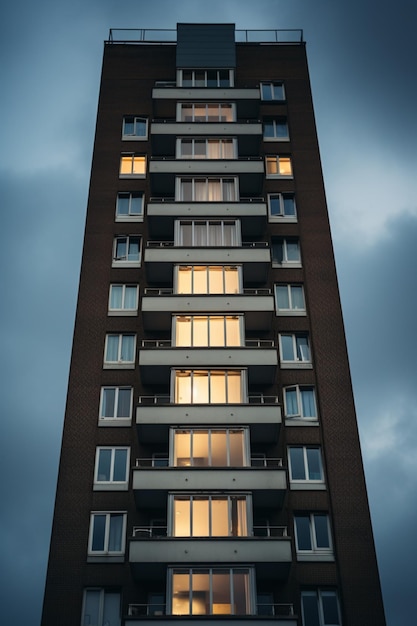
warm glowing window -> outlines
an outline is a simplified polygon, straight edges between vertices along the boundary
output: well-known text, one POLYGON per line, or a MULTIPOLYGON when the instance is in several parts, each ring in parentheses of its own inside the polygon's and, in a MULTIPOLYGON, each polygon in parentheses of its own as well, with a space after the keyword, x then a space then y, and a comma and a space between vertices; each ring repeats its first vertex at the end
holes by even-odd
POLYGON ((267 177, 288 177, 292 176, 292 166, 290 157, 274 156, 266 156, 266 173, 267 177))
POLYGON ((179 467, 205 467, 209 466, 226 467, 244 467, 249 465, 248 454, 248 433, 247 429, 186 429, 173 431, 173 450, 172 465, 179 467))
POLYGON ((176 201, 199 202, 233 202, 238 201, 239 197, 238 190, 238 182, 237 178, 177 178, 176 195, 176 201))
POLYGON ((264 121, 263 128, 263 136, 264 140, 284 141, 289 139, 289 134, 288 127, 287 123, 285 119, 273 119, 264 121))
POLYGON ((206 87, 210 88, 223 87, 232 87, 233 83, 234 71, 231 69, 182 69, 179 74, 180 86, 185 87, 206 87))
POLYGON ((241 293, 241 268, 237 266, 178 266, 176 274, 176 294, 236 294, 241 293))
POLYGON ((285 96, 284 87, 283 83, 278 81, 268 82, 261 83, 261 99, 265 101, 285 101, 285 96))
POLYGON ((242 402, 242 384, 243 372, 240 370, 231 370, 227 371, 217 370, 174 370, 174 402, 178 404, 234 404, 242 402))
POLYGON ((146 157, 134 154, 122 154, 120 162, 120 176, 144 176, 146 172, 146 157))
POLYGON ((218 315, 208 316, 182 316, 178 315, 173 317, 173 338, 177 347, 209 347, 240 346, 244 345, 243 316, 222 316, 218 315))
POLYGON ((176 569, 169 572, 172 586, 172 595, 171 614, 176 615, 248 615, 252 614, 251 605, 251 570, 244 568, 195 568, 191 569, 176 569))
POLYGON ((238 536, 248 536, 248 516, 247 496, 238 495, 224 496, 199 496, 173 496, 172 501, 172 536, 179 537, 215 537, 238 536))
POLYGON ((235 121, 235 106, 231 103, 181 103, 179 106, 179 114, 178 121, 185 122, 207 122, 226 123, 235 121))
POLYGON ((231 159, 236 158, 236 142, 232 139, 220 139, 188 138, 183 138, 178 140, 177 149, 177 157, 185 159, 231 159))
POLYGON ((241 244, 240 229, 240 220, 182 220, 176 222, 175 235, 175 245, 179 246, 196 247, 203 247, 207 246, 218 247, 224 246, 229 247, 239 246, 241 244))

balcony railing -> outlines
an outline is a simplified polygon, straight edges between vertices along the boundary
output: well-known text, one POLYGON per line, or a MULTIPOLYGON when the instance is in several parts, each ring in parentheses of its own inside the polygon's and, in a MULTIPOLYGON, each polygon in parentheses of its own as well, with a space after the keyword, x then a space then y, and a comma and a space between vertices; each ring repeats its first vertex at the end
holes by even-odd
MULTIPOLYGON (((134 526, 132 530, 132 538, 142 538, 157 539, 169 537, 168 532, 168 526, 134 526)), ((269 537, 273 538, 288 537, 288 530, 287 526, 261 526, 255 525, 253 527, 252 534, 248 537, 269 537)), ((240 539, 244 539, 244 536, 239 536, 240 539)), ((214 536, 210 538, 216 539, 216 537, 214 536)))
MULTIPOLYGON (((294 616, 294 608, 292 604, 286 603, 257 603, 255 615, 267 617, 289 617, 294 616)), ((156 603, 129 604, 128 611, 128 617, 164 616, 171 615, 166 612, 167 608, 165 603, 156 603)), ((214 618, 218 619, 220 615, 215 615, 214 618)))
POLYGON ((178 348, 182 349, 203 348, 222 348, 226 349, 235 348, 273 348, 275 344, 274 340, 252 339, 246 339, 243 346, 178 346, 172 345, 172 340, 142 340, 141 344, 142 348, 178 348))
POLYGON ((193 245, 188 246, 186 245, 179 245, 172 241, 156 241, 148 240, 146 244, 146 248, 164 248, 168 247, 185 248, 189 249, 190 248, 268 248, 269 246, 268 242, 263 241, 251 242, 242 242, 240 246, 231 246, 223 245, 219 246, 211 245, 203 245, 199 246, 193 245))
MULTIPOLYGON (((166 394, 156 394, 158 395, 144 396, 139 396, 139 404, 145 405, 176 404, 171 399, 170 395, 166 394)), ((279 404, 278 396, 271 395, 257 394, 249 394, 247 402, 241 404, 252 404, 256 405, 271 404, 279 404)))
MULTIPOLYGON (((190 201, 179 200, 174 197, 157 197, 153 196, 149 198, 149 203, 171 203, 175 202, 177 204, 185 203, 189 203, 190 201)), ((247 197, 242 197, 238 200, 232 201, 232 203, 265 203, 265 197, 255 197, 249 196, 247 197)), ((210 204, 216 204, 216 202, 210 202, 210 204)), ((221 201, 217 201, 221 203, 226 203, 221 201)), ((199 202, 197 201, 191 201, 194 202, 199 202)))
MULTIPOLYGON (((262 120, 255 118, 239 118, 235 120, 215 119, 207 119, 202 117, 198 117, 191 120, 178 120, 175 118, 156 118, 151 120, 152 124, 194 124, 198 124, 202 123, 206 124, 260 124, 262 120)), ((257 160, 262 160, 262 157, 256 157, 257 160)))
MULTIPOLYGON (((174 470, 178 469, 178 466, 170 465, 169 457, 159 456, 157 458, 153 457, 147 458, 136 458, 135 463, 135 469, 145 468, 148 469, 169 468, 174 470)), ((243 469, 248 467, 255 468, 253 467, 270 468, 283 468, 283 459, 278 457, 265 457, 260 455, 258 456, 252 456, 250 466, 242 466, 243 469)), ((199 470, 207 468, 213 468, 214 466, 205 465, 207 466, 198 465, 200 466, 194 466, 199 470)), ((220 469, 227 469, 232 466, 224 466, 220 469)), ((193 467, 191 465, 186 467, 189 469, 193 467)), ((234 465, 232 469, 237 469, 234 465)), ((214 467, 220 467, 219 465, 214 467)))
MULTIPOLYGON (((175 44, 177 40, 177 29, 145 29, 125 28, 123 29, 109 29, 108 44, 119 43, 132 43, 137 44, 144 43, 165 44, 168 42, 175 44)), ((235 43, 267 43, 290 44, 303 44, 303 29, 262 29, 258 30, 246 29, 235 29, 235 43)), ((164 83, 168 85, 171 83, 164 83)))
POLYGON ((173 288, 148 288, 150 287, 144 289, 144 295, 151 296, 162 296, 181 295, 189 297, 192 295, 202 296, 207 295, 215 295, 219 296, 223 295, 227 297, 236 296, 248 295, 253 296, 267 296, 272 294, 272 290, 269 288, 247 288, 243 289, 241 293, 225 294, 193 294, 175 293, 173 288))

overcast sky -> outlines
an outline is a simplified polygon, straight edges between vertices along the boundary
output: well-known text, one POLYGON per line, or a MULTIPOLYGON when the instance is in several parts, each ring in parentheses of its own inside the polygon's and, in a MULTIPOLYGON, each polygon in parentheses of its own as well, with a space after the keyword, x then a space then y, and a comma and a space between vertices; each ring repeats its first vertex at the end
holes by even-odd
POLYGON ((372 517, 388 624, 392 626, 414 625, 417 570, 417 371, 416 359, 417 163, 417 90, 415 38, 417 23, 415 0, 344 0, 154 0, 149 3, 127 0, 15 0, 1 9, 0 74, 2 119, 0 151, 1 249, 3 271, 1 317, 3 423, 0 460, 2 482, 0 623, 10 626, 39 626, 55 492, 78 281, 103 47, 109 28, 175 28, 177 22, 233 22, 241 29, 302 28, 306 39, 318 129, 372 517))

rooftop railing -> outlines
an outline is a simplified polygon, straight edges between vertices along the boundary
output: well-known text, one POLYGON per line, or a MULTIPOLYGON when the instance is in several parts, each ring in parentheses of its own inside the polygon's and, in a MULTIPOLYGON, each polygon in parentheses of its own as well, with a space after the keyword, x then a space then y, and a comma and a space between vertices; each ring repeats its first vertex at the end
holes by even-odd
MULTIPOLYGON (((108 39, 106 43, 110 44, 115 43, 120 43, 127 44, 132 43, 136 44, 143 43, 168 44, 175 44, 177 40, 177 29, 141 29, 127 28, 125 29, 110 29, 108 39)), ((251 30, 239 29, 235 31, 235 43, 260 43, 283 44, 303 44, 303 29, 273 29, 251 30)))

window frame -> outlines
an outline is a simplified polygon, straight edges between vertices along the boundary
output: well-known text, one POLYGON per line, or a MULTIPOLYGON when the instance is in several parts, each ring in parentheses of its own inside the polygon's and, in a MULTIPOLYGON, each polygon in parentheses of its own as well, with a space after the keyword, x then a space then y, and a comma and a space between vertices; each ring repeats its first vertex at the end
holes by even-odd
POLYGON ((128 235, 119 234, 115 236, 113 242, 113 246, 112 267, 126 268, 133 267, 140 267, 142 258, 142 236, 134 234, 128 235), (130 246, 134 244, 134 240, 137 240, 138 248, 138 258, 133 260, 129 260, 129 255, 131 254, 129 251, 130 246), (119 244, 124 238, 126 241, 125 245, 126 247, 126 254, 123 256, 117 257, 117 249, 119 244))
POLYGON ((89 614, 86 614, 87 606, 87 594, 90 592, 98 592, 99 594, 97 610, 98 614, 98 622, 93 626, 106 626, 108 615, 105 615, 106 601, 106 596, 113 595, 118 596, 119 612, 119 619, 117 624, 113 626, 120 626, 121 622, 121 595, 119 590, 93 587, 84 588, 83 595, 81 622, 81 626, 89 626, 91 623, 91 618, 89 614), (88 617, 88 624, 86 620, 88 617))
POLYGON ((314 590, 305 590, 301 592, 301 604, 302 626, 314 626, 318 623, 314 617, 314 622, 306 618, 306 613, 304 605, 303 598, 309 596, 313 596, 316 598, 317 610, 317 615, 319 619, 319 626, 342 626, 342 622, 339 597, 336 590, 328 589, 318 589, 314 590), (336 623, 325 622, 323 603, 323 598, 325 595, 332 596, 336 603, 336 607, 338 615, 338 622, 336 623))
POLYGON ((137 338, 135 333, 118 333, 107 333, 105 339, 104 359, 103 364, 103 369, 111 369, 115 368, 122 369, 134 369, 136 362, 136 340, 137 338), (111 336, 119 336, 118 345, 118 357, 122 357, 123 341, 123 337, 133 337, 133 359, 126 361, 120 358, 115 361, 110 361, 106 359, 107 355, 108 345, 108 341, 111 336))
POLYGON ((276 313, 277 316, 305 316, 307 312, 305 298, 304 287, 302 283, 274 283, 274 290, 276 313), (289 308, 280 308, 279 305, 278 292, 278 288, 282 288, 287 287, 287 292, 288 298, 289 308), (304 307, 302 308, 298 308, 293 306, 293 288, 301 288, 302 295, 304 307))
POLYGON ((132 418, 133 400, 133 387, 128 385, 122 386, 105 385, 101 387, 99 417, 99 425, 118 425, 122 426, 126 425, 130 426, 132 418), (119 402, 120 390, 130 390, 130 401, 129 416, 117 417, 118 408, 119 402), (105 402, 104 399, 106 390, 114 390, 115 392, 113 416, 109 417, 103 415, 103 411, 105 402))
POLYGON ((289 133, 288 120, 284 117, 277 117, 273 118, 267 118, 263 120, 263 141, 268 142, 289 142, 290 138, 289 133), (272 125, 273 135, 266 135, 265 131, 266 129, 266 125, 272 125), (286 131, 284 135, 280 135, 276 132, 280 126, 284 127, 286 131))
POLYGON ((312 369, 312 353, 309 333, 306 331, 290 333, 292 332, 279 333, 279 344, 280 364, 281 368, 303 368, 312 369), (284 359, 283 356, 284 351, 282 339, 285 335, 292 338, 292 343, 293 359, 284 359), (306 337, 309 355, 309 359, 303 358, 302 351, 302 346, 298 345, 298 340, 306 337), (299 358, 298 354, 301 354, 301 358, 299 358))
POLYGON ((88 557, 103 557, 112 558, 123 557, 125 553, 126 541, 127 511, 92 511, 90 514, 90 523, 88 541, 88 557), (111 550, 109 549, 111 526, 111 518, 116 517, 122 517, 122 525, 120 531, 120 550, 111 550), (104 550, 94 550, 93 547, 95 528, 94 522, 95 518, 101 516, 105 516, 104 539, 104 550))
POLYGON ((270 81, 262 81, 260 84, 260 92, 261 100, 266 103, 269 102, 285 102, 286 100, 285 88, 284 81, 276 80, 270 81), (275 88, 279 86, 282 92, 282 98, 278 97, 273 97, 275 88), (269 87, 271 91, 271 98, 266 98, 263 90, 269 87))
POLYGON ((240 197, 239 192, 239 180, 237 176, 177 176, 175 183, 175 202, 185 202, 208 203, 220 202, 222 203, 239 202, 240 197), (220 200, 210 200, 210 192, 209 183, 214 181, 217 182, 220 193, 219 194, 220 200), (191 199, 184 199, 184 182, 191 183, 191 199), (223 183, 230 182, 233 184, 233 198, 229 200, 226 193, 227 189, 223 183), (199 190, 196 185, 204 182, 204 189, 205 191, 203 199, 198 199, 199 190))
POLYGON ((121 283, 111 283, 109 287, 108 312, 108 316, 135 316, 138 314, 139 284, 121 283), (112 295, 113 289, 122 287, 122 308, 111 307, 112 295), (134 287, 136 291, 135 304, 134 308, 129 308, 124 306, 126 298, 126 288, 132 288, 134 287))
POLYGON ((251 467, 251 459, 250 442, 249 427, 209 427, 208 428, 200 427, 181 428, 173 427, 170 430, 169 461, 169 467, 182 467, 174 462, 177 455, 176 444, 176 435, 185 434, 189 434, 190 438, 190 458, 188 467, 204 468, 219 467, 237 467, 231 464, 231 442, 230 435, 236 432, 242 433, 242 466, 238 467, 251 467), (226 457, 226 466, 213 465, 212 447, 212 434, 217 434, 223 433, 225 437, 226 457), (208 452, 207 461, 207 465, 194 464, 194 443, 193 439, 195 435, 207 434, 207 448, 208 452))
POLYGON ((290 155, 265 155, 265 179, 293 179, 293 168, 292 159, 290 155), (268 164, 273 164, 275 162, 276 172, 267 171, 269 170, 268 164), (288 161, 290 170, 289 173, 285 173, 285 162, 288 161))
POLYGON ((209 348, 236 347, 245 347, 245 338, 244 317, 241 313, 236 315, 230 314, 213 314, 204 315, 196 314, 186 315, 188 314, 172 314, 172 347, 209 348), (223 336, 225 341, 223 345, 216 344, 212 344, 210 335, 213 330, 211 324, 211 318, 222 318, 223 324, 223 336), (180 318, 189 318, 190 328, 190 345, 185 345, 182 343, 178 343, 177 326, 180 318), (207 318, 207 345, 202 345, 200 344, 194 345, 194 339, 195 335, 198 335, 198 329, 195 328, 195 318, 207 318), (227 320, 230 319, 238 319, 238 332, 239 344, 228 343, 228 335, 227 320))
POLYGON ((331 528, 329 514, 326 512, 320 512, 298 512, 294 513, 294 535, 297 558, 298 561, 324 560, 333 560, 333 546, 331 528), (299 549, 299 538, 300 530, 297 524, 297 520, 298 518, 308 519, 311 549, 299 549), (316 520, 319 517, 325 518, 328 547, 319 547, 317 537, 318 533, 317 529, 316 520))
POLYGON ((286 420, 292 421, 290 420, 314 421, 318 421, 318 410, 316 394, 314 385, 289 385, 283 387, 284 415, 286 420), (306 390, 312 391, 313 402, 314 406, 315 414, 314 416, 308 416, 304 415, 303 406, 304 406, 303 397, 303 392, 308 391, 306 390), (295 391, 296 395, 297 413, 293 414, 288 414, 288 406, 287 391, 295 391))
POLYGON ((234 87, 234 69, 230 68, 177 68, 177 86, 191 88, 210 88, 214 89, 219 88, 229 88, 234 87), (217 72, 216 85, 208 85, 208 79, 207 72, 217 72), (229 72, 228 84, 221 84, 220 72, 229 72), (201 79, 196 79, 196 72, 204 73, 204 84, 197 84, 201 79), (184 80, 184 72, 191 72, 191 84, 187 84, 188 80, 184 80))
POLYGON ((292 192, 273 192, 267 194, 268 214, 268 218, 270 222, 277 222, 286 223, 297 222, 297 211, 295 199, 295 194, 292 192), (286 197, 292 199, 293 203, 294 211, 294 215, 286 215, 285 210, 285 201, 286 197), (280 214, 272 214, 272 201, 276 198, 279 204, 280 210, 280 214))
POLYGON ((177 264, 174 269, 174 295, 194 295, 198 296, 207 295, 220 295, 243 294, 243 273, 241 265, 189 265, 177 264), (216 292, 210 291, 210 272, 214 268, 222 268, 222 280, 223 292, 216 292), (195 276, 196 272, 196 268, 205 268, 205 280, 207 291, 202 293, 198 291, 195 291, 197 281, 195 276), (191 292, 179 291, 180 287, 180 277, 181 271, 190 271, 191 292), (238 291, 234 291, 230 292, 226 291, 227 287, 227 278, 226 274, 228 270, 236 271, 236 275, 232 278, 237 278, 238 284, 238 291))
POLYGON ((298 237, 272 237, 271 244, 271 257, 272 267, 287 267, 302 268, 302 261, 300 241, 298 237), (298 258, 297 260, 292 260, 288 258, 288 243, 297 244, 298 258), (279 255, 283 257, 281 262, 274 259, 274 246, 280 246, 283 254, 279 255))
POLYGON ((141 191, 129 192, 125 192, 119 191, 116 198, 116 205, 115 222, 142 222, 144 219, 144 193, 141 191), (123 214, 119 213, 119 201, 123 197, 127 197, 128 201, 128 214, 123 214), (133 198, 140 198, 141 209, 140 213, 131 213, 132 202, 133 198))
POLYGON ((241 224, 239 219, 224 219, 220 218, 204 219, 185 219, 181 218, 175 220, 174 227, 174 246, 183 247, 241 247, 242 243, 241 236, 241 224), (191 226, 191 244, 184 243, 184 226, 191 226), (205 232, 205 242, 198 241, 200 235, 197 231, 197 227, 202 227, 205 232), (215 238, 218 229, 213 227, 220 227, 221 242, 210 242, 210 238, 215 238), (230 231, 230 234, 226 231, 230 231))
POLYGON ((93 490, 96 491, 128 491, 130 459, 130 446, 96 446, 96 452, 94 473, 93 490), (100 456, 103 451, 108 451, 111 450, 110 467, 110 480, 99 480, 99 476, 98 474, 100 462, 100 456), (114 475, 117 451, 122 451, 126 451, 125 480, 122 481, 118 480, 114 480, 114 475))
POLYGON ((209 124, 225 124, 236 123, 237 119, 236 108, 236 104, 233 102, 193 102, 188 101, 184 102, 177 102, 176 113, 176 122, 186 124, 192 123, 209 124), (210 109, 213 109, 216 105, 218 108, 218 115, 210 115, 210 109), (184 109, 190 109, 191 115, 185 115, 184 113, 184 109), (230 115, 222 115, 222 112, 226 113, 226 111, 230 111, 230 115), (201 108, 205 107, 205 114, 202 115, 201 108))
POLYGON ((287 448, 288 458, 288 465, 290 485, 291 489, 296 490, 325 489, 325 481, 324 468, 322 456, 322 451, 320 446, 292 445, 287 448), (291 450, 302 450, 302 457, 304 473, 305 478, 293 478, 294 469, 293 467, 294 461, 291 457, 291 450), (307 452, 311 450, 317 451, 317 458, 320 474, 320 478, 310 478, 311 470, 307 452))
POLYGON ((186 137, 177 137, 176 144, 176 158, 183 160, 232 160, 238 158, 237 143, 237 139, 234 137, 186 137), (219 156, 210 157, 209 143, 218 143, 219 147, 219 156), (191 143, 191 155, 184 154, 182 149, 185 142, 191 143), (231 145, 232 149, 232 156, 225 156, 224 145, 231 145), (204 155, 196 153, 195 147, 198 144, 204 145, 204 155))
POLYGON ((143 116, 131 115, 127 115, 123 117, 122 128, 122 141, 146 141, 148 138, 148 118, 143 116), (133 130, 135 131, 138 124, 145 123, 145 134, 139 134, 135 132, 131 133, 126 132, 126 124, 128 120, 133 120, 133 130))
POLYGON ((221 368, 201 369, 197 368, 193 369, 186 369, 172 368, 171 373, 171 403, 176 404, 195 405, 193 404, 210 405, 217 405, 219 406, 232 404, 245 404, 247 400, 247 371, 245 368, 225 369, 221 368), (191 402, 180 402, 176 399, 177 381, 177 373, 187 373, 190 381, 190 396, 191 402), (208 375, 203 377, 208 379, 207 386, 208 398, 207 402, 193 402, 194 394, 198 392, 194 379, 197 375, 206 374, 208 375), (228 376, 237 372, 240 374, 240 402, 228 402, 228 397, 232 388, 229 388, 228 376), (226 402, 215 402, 214 397, 216 391, 215 380, 214 376, 218 373, 223 373, 226 380, 225 385, 226 402), (213 383, 211 379, 213 376, 213 383))
POLYGON ((137 179, 146 177, 147 167, 147 157, 146 155, 133 152, 122 152, 120 157, 119 170, 119 179, 137 179), (128 163, 129 159, 131 164, 130 171, 123 171, 123 164, 128 163), (137 171, 137 166, 139 163, 143 163, 143 167, 144 168, 140 167, 140 171, 137 171))

